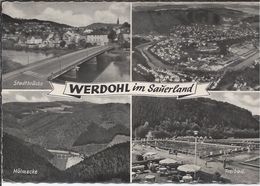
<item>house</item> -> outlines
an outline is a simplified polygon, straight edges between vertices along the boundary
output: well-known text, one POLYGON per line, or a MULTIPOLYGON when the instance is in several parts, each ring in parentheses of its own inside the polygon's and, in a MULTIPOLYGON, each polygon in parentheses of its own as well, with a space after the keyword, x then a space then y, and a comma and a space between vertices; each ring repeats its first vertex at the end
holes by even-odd
POLYGON ((26 42, 27 46, 30 48, 34 48, 39 46, 43 41, 41 37, 37 36, 32 36, 28 38, 26 42))
POLYGON ((120 43, 129 42, 130 42, 130 32, 126 31, 124 31, 119 34, 118 35, 118 40, 120 43))
POLYGON ((109 41, 108 37, 108 33, 107 32, 99 31, 93 31, 92 33, 88 34, 87 33, 86 41, 87 43, 91 43, 93 45, 98 45, 102 46, 107 45, 109 41))
POLYGON ((26 42, 26 44, 31 45, 38 45, 42 43, 42 38, 37 36, 32 36, 28 38, 26 42))
POLYGON ((66 43, 68 45, 74 43, 78 44, 81 38, 82 38, 80 34, 75 33, 72 31, 68 31, 63 34, 63 39, 66 43))
POLYGON ((20 36, 18 40, 17 45, 22 46, 22 47, 26 46, 26 41, 27 41, 25 37, 24 36, 20 36))
POLYGON ((89 34, 93 32, 93 30, 91 29, 87 29, 82 33, 89 34))
POLYGON ((74 40, 77 45, 82 37, 81 36, 81 35, 76 33, 75 35, 74 33, 74 40))
POLYGON ((2 40, 11 40, 18 41, 19 38, 17 38, 19 37, 13 34, 4 34, 2 38, 2 40))
POLYGON ((60 42, 61 44, 62 39, 60 35, 61 34, 55 33, 52 38, 52 42, 55 48, 56 47, 60 47, 60 42))
POLYGON ((74 33, 70 31, 68 31, 63 34, 63 39, 66 43, 68 45, 72 43, 74 43, 74 33))

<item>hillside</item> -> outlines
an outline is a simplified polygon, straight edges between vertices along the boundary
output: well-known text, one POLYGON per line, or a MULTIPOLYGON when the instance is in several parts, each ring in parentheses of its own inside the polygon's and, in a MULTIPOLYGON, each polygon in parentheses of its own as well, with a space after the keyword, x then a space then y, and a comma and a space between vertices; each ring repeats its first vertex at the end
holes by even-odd
POLYGON ((46 160, 43 156, 48 157, 44 155, 48 154, 48 152, 38 146, 38 150, 34 149, 33 147, 28 144, 17 138, 4 133, 3 138, 3 147, 4 145, 3 152, 3 169, 4 171, 3 178, 9 180, 19 182, 58 182, 65 178, 66 178, 62 173, 46 160), (26 170, 31 170, 33 169, 38 171, 38 173, 30 175, 18 174, 13 173, 14 169, 18 169, 19 168, 26 170), (39 153, 43 153, 40 157, 39 153))
POLYGON ((137 10, 133 12, 133 30, 134 34, 138 34, 154 32, 165 34, 169 33, 171 28, 175 25, 180 24, 186 25, 195 23, 200 24, 217 25, 223 23, 223 17, 230 17, 234 19, 238 19, 245 13, 235 10, 228 9, 222 8, 183 8, 181 7, 177 8, 173 8, 165 7, 167 8, 159 7, 155 10, 150 8, 146 9, 141 9, 141 10, 137 8, 137 10))
POLYGON ((8 15, 3 13, 2 16, 3 27, 4 26, 6 26, 8 24, 13 24, 11 25, 17 24, 17 26, 20 25, 32 25, 30 24, 39 25, 43 25, 55 27, 62 27, 67 28, 71 27, 71 26, 64 24, 57 23, 55 22, 42 20, 36 19, 24 19, 14 18, 8 15))
POLYGON ((192 99, 186 100, 177 100, 174 98, 160 98, 138 97, 133 97, 133 127, 139 137, 144 137, 149 131, 153 131, 153 133, 159 137, 167 137, 178 136, 193 135, 193 130, 199 130, 199 134, 203 136, 210 136, 214 138, 237 137, 243 138, 250 137, 259 137, 259 122, 252 116, 251 112, 231 104, 217 101, 205 98, 192 99), (146 121, 150 124, 144 125, 146 121))
POLYGON ((95 30, 99 30, 105 28, 112 28, 119 25, 116 24, 108 23, 93 23, 83 28, 95 30))
POLYGON ((253 116, 258 122, 259 120, 259 125, 260 123, 260 115, 255 115, 253 116))
POLYGON ((129 182, 130 176, 130 146, 129 142, 125 142, 127 143, 122 143, 114 145, 111 147, 106 148, 106 149, 91 156, 87 158, 78 164, 73 166, 65 171, 70 175, 70 182, 107 182, 114 181, 120 179, 119 183, 125 182, 129 182))
MULTIPOLYGON (((25 141, 33 141, 34 143, 46 148, 55 149, 72 149, 75 142, 82 134, 88 133, 87 131, 92 127, 95 131, 95 127, 107 130, 114 134, 118 133, 122 128, 122 132, 129 131, 129 104, 109 103, 111 104, 98 104, 83 102, 62 102, 20 103, 14 102, 12 103, 5 103, 3 106, 4 119, 3 117, 4 127, 4 131, 25 141), (89 128, 89 124, 93 126, 89 128)), ((95 135, 95 141, 90 138, 84 138, 84 142, 78 139, 78 144, 82 145, 95 142, 99 143, 104 142, 108 143, 114 137, 108 136, 104 141, 104 136, 95 135)))
POLYGON ((125 135, 122 135, 118 134, 120 135, 115 135, 113 139, 109 143, 107 146, 107 147, 111 147, 117 144, 130 142, 130 137, 125 135))
POLYGON ((73 145, 74 146, 79 146, 89 144, 102 144, 109 143, 114 137, 115 136, 119 134, 126 135, 130 136, 130 130, 126 127, 122 125, 116 125, 110 128, 106 129, 97 125, 93 123, 89 125, 86 132, 81 133, 81 134, 76 140, 73 145), (100 136, 97 138, 95 137, 100 136))

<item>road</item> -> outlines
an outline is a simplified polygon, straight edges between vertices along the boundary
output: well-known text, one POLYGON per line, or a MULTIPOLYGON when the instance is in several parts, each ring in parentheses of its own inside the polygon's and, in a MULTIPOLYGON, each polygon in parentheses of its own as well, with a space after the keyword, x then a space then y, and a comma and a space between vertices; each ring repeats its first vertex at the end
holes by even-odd
POLYGON ((148 64, 151 68, 164 68, 170 70, 174 70, 174 67, 170 65, 168 65, 164 63, 160 60, 158 59, 150 53, 148 49, 154 44, 156 43, 154 42, 150 42, 148 43, 142 44, 136 47, 137 50, 143 55, 146 60, 148 64))
POLYGON ((50 77, 52 79, 68 71, 78 65, 108 50, 113 48, 110 46, 97 46, 91 48, 85 49, 71 53, 65 55, 44 60, 37 62, 23 68, 3 75, 2 79, 3 83, 3 88, 6 89, 52 89, 48 81, 50 77))
POLYGON ((236 65, 231 67, 227 67, 228 70, 237 71, 237 70, 241 70, 249 66, 254 63, 255 60, 260 57, 259 54, 260 53, 256 51, 254 54, 249 56, 249 57, 238 64, 236 65))

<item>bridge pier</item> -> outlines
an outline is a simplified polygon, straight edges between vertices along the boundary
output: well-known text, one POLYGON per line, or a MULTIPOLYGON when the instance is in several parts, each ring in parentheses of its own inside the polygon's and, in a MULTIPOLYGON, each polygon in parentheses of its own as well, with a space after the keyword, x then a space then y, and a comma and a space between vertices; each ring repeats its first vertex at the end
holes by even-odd
POLYGON ((80 68, 79 66, 75 66, 75 67, 64 74, 62 75, 63 77, 68 79, 71 80, 76 80, 78 76, 79 75, 77 75, 80 68))
POLYGON ((110 62, 109 61, 109 57, 107 56, 107 52, 104 53, 96 57, 97 65, 97 71, 103 71, 107 66, 110 62))
POLYGON ((80 66, 82 69, 87 68, 89 64, 96 64, 96 71, 100 71, 99 72, 104 70, 107 66, 109 62, 109 60, 107 55, 106 53, 108 52, 105 52, 101 54, 81 64, 80 66))
POLYGON ((82 61, 79 65, 72 67, 72 69, 63 74, 61 74, 58 78, 58 80, 63 81, 77 81, 79 80, 84 81, 84 78, 91 81, 100 73, 109 65, 112 60, 110 56, 105 51, 102 53, 98 54, 98 55, 91 58, 89 58, 85 61, 82 61))
POLYGON ((95 57, 89 60, 84 62, 85 63, 80 64, 80 70, 84 70, 85 68, 89 68, 90 63, 91 64, 94 65, 97 65, 97 57, 95 57))

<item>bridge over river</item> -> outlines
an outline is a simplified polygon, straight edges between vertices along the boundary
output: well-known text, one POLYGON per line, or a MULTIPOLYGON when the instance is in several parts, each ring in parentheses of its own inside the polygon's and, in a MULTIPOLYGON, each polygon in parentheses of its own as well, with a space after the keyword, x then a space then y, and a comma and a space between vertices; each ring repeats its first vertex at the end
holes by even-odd
POLYGON ((98 57, 104 53, 114 48, 111 46, 97 46, 95 47, 89 48, 81 50, 61 56, 43 60, 29 65, 17 70, 7 73, 2 76, 3 88, 6 89, 51 89, 49 81, 50 81, 63 74, 72 70, 76 70, 78 66, 94 58, 98 59, 97 60, 97 64, 99 62, 98 57))

